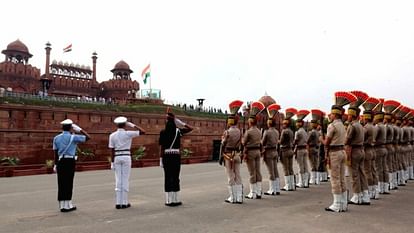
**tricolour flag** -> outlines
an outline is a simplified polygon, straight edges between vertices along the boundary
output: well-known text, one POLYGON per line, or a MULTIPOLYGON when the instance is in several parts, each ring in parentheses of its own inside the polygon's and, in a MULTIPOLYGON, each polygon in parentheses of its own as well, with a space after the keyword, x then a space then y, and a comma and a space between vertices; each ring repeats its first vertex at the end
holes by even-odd
POLYGON ((66 52, 70 52, 72 49, 72 44, 69 45, 63 49, 64 54, 66 52))
POLYGON ((144 69, 142 72, 142 76, 144 84, 146 84, 147 80, 148 77, 149 79, 150 75, 150 64, 148 64, 144 69))

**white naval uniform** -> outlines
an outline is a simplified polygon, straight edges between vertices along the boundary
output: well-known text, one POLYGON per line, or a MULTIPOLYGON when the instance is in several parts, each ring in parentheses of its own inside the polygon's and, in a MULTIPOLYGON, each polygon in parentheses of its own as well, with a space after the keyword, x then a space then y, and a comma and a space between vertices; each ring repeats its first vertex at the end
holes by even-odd
POLYGON ((114 149, 115 153, 114 164, 115 176, 116 186, 115 184, 116 198, 116 205, 127 205, 128 203, 129 182, 129 178, 131 169, 131 154, 130 150, 133 138, 137 137, 141 134, 138 130, 134 131, 127 131, 122 128, 118 128, 118 130, 112 133, 109 138, 109 146, 107 147, 114 149))

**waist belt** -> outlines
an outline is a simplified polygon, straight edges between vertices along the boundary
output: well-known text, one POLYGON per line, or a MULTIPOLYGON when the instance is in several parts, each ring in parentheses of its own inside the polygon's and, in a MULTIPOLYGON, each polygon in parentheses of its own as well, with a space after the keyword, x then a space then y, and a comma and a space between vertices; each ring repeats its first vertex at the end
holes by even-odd
POLYGON ((355 149, 353 148, 358 149, 365 147, 362 145, 351 145, 352 149, 355 149))
POLYGON ((275 146, 271 146, 269 147, 265 147, 265 149, 269 150, 273 149, 277 149, 277 147, 275 146))
POLYGON ((239 148, 237 147, 227 147, 226 146, 225 151, 239 151, 239 148))
POLYGON ((130 149, 124 149, 120 150, 115 150, 115 156, 126 155, 130 155, 130 149))
POLYGON ((330 145, 329 148, 330 151, 337 151, 344 150, 344 146, 342 145, 330 145))
POLYGON ((290 146, 281 146, 281 149, 290 149, 292 147, 290 146))
POLYGON ((121 156, 131 156, 131 154, 115 154, 114 157, 121 156))
POLYGON ((246 147, 247 150, 259 150, 260 148, 260 146, 256 146, 258 147, 246 147))
POLYGON ((373 148, 374 146, 375 145, 368 144, 364 144, 364 147, 367 148, 373 148))
POLYGON ((180 150, 178 149, 165 149, 164 152, 164 154, 180 154, 180 150))
POLYGON ((299 149, 306 149, 306 145, 297 145, 296 148, 299 149))
POLYGON ((68 155, 59 155, 59 160, 63 158, 71 159, 75 159, 76 156, 68 155))

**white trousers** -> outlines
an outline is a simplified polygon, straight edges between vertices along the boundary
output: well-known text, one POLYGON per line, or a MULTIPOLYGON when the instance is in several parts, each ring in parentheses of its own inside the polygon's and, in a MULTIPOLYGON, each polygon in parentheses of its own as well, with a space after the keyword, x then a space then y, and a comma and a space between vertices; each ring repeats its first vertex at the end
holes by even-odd
POLYGON ((114 159, 115 180, 116 184, 115 183, 116 199, 116 205, 124 205, 128 204, 129 181, 129 180, 131 168, 131 156, 116 156, 114 159))

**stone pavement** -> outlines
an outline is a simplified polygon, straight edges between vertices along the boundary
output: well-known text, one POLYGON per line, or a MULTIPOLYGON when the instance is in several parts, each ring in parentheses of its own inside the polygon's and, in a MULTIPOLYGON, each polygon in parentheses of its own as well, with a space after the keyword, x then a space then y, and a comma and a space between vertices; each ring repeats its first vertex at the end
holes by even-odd
MULTIPOLYGON (((78 208, 77 212, 59 213, 56 198, 56 174, 6 178, 0 178, 0 232, 57 232, 61 233, 124 232, 243 232, 319 232, 347 232, 382 233, 412 232, 414 227, 414 182, 395 191, 390 195, 380 196, 380 200, 373 201, 371 206, 349 206, 349 213, 332 213, 324 211, 324 207, 328 206, 332 200, 329 183, 323 183, 319 186, 312 186, 308 189, 300 189, 294 192, 284 192, 279 196, 265 196, 260 200, 247 200, 241 205, 224 203, 227 192, 224 168, 215 163, 182 165, 181 180, 182 187, 181 196, 184 204, 179 207, 164 207, 163 178, 162 169, 158 167, 136 168, 132 170, 130 182, 130 196, 131 208, 119 210, 114 208, 114 176, 111 170, 102 171, 80 172, 75 174, 74 202, 78 208)), ((247 168, 243 163, 242 169, 243 181, 247 192, 248 181, 247 168)), ((262 167, 262 173, 267 177, 265 167, 262 167)), ((267 180, 264 180, 264 189, 267 189, 267 180)))

